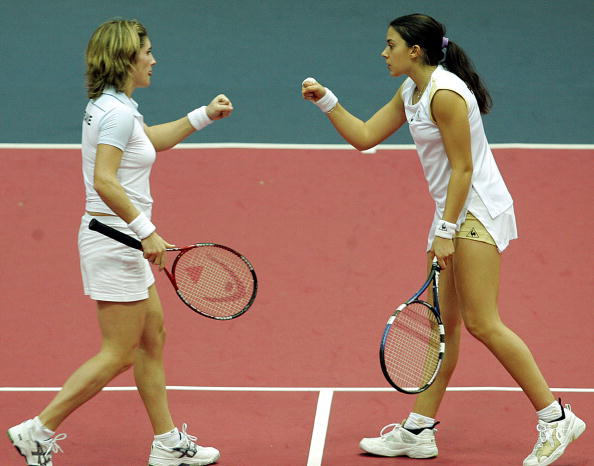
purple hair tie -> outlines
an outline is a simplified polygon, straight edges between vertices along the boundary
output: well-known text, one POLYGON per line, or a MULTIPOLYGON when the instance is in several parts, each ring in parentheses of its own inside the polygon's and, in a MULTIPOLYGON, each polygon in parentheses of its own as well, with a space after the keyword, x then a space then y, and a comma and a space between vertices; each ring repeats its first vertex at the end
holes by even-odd
POLYGON ((449 39, 448 38, 444 36, 442 39, 442 49, 447 47, 449 43, 449 39))

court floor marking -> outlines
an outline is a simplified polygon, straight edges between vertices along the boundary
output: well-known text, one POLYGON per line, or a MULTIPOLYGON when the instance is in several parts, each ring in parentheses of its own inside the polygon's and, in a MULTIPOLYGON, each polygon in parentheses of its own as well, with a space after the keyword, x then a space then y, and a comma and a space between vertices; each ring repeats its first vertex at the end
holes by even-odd
MULTIPOLYGON (((174 391, 189 391, 252 392, 317 392, 318 396, 307 462, 307 466, 321 466, 334 393, 339 392, 394 392, 394 388, 388 387, 212 387, 190 386, 167 386, 167 390, 174 391)), ((522 390, 518 387, 448 387, 446 391, 459 392, 482 392, 486 391, 505 392, 518 392, 522 390)), ((0 392, 48 392, 59 391, 62 387, 0 387, 0 392)), ((594 388, 571 388, 550 388, 554 392, 594 393, 594 388)), ((138 390, 133 386, 107 386, 102 390, 118 392, 138 390)))
MULTIPOLYGON (((174 391, 216 391, 229 392, 233 391, 246 392, 321 392, 325 391, 338 392, 394 392, 394 389, 390 387, 244 387, 186 386, 166 386, 167 390, 174 391)), ((467 387, 447 387, 446 391, 459 392, 485 391, 508 392, 518 392, 522 391, 520 387, 474 386, 467 387)), ((56 392, 61 390, 61 387, 0 387, 0 392, 56 392)), ((552 392, 594 393, 594 388, 579 388, 566 387, 562 388, 551 388, 552 392)), ((108 386, 103 388, 103 391, 135 391, 138 389, 134 386, 108 386)))
MULTIPOLYGON (((324 150, 357 150, 349 144, 291 144, 269 143, 232 143, 181 143, 174 147, 174 149, 223 149, 227 148, 248 149, 269 149, 324 150)), ((549 144, 527 143, 494 143, 489 146, 494 149, 537 149, 588 150, 594 149, 594 144, 549 144)), ((81 149, 81 143, 70 144, 29 143, 0 143, 0 149, 81 149)), ((376 150, 413 150, 417 148, 414 144, 381 144, 369 150, 372 152, 376 150)))

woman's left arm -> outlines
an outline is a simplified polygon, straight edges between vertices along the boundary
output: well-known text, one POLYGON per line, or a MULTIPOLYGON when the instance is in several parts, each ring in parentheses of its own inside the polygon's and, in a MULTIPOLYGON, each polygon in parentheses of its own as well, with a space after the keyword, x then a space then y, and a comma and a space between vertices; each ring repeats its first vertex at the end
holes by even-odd
MULTIPOLYGON (((432 114, 439 128, 451 169, 451 175, 448 185, 446 203, 442 219, 455 224, 464 204, 471 186, 473 167, 471 148, 470 127, 468 116, 468 111, 465 100, 458 94, 449 90, 438 90, 433 98, 431 106, 432 114)), ((448 259, 454 252, 453 240, 436 237, 433 246, 434 253, 442 263, 442 267, 446 265, 448 259)))
POLYGON ((163 151, 171 148, 185 139, 191 134, 216 120, 222 119, 231 115, 233 108, 231 101, 224 95, 220 94, 211 101, 209 105, 205 107, 205 112, 202 117, 202 121, 191 121, 190 117, 195 111, 177 120, 162 124, 151 126, 144 125, 146 134, 157 151, 163 151))

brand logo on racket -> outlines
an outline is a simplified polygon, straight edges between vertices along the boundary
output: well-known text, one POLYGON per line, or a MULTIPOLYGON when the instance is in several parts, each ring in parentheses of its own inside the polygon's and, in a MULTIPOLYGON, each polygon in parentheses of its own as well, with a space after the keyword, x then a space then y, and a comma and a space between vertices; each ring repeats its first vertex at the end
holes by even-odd
POLYGON ((223 296, 202 296, 199 298, 205 301, 214 303, 223 302, 230 302, 239 300, 246 296, 247 292, 245 285, 235 271, 222 261, 210 255, 205 256, 211 263, 216 264, 217 271, 212 270, 214 267, 205 272, 205 266, 195 265, 189 266, 184 268, 184 272, 187 276, 194 284, 198 284, 202 277, 206 273, 216 274, 219 275, 221 269, 225 272, 229 279, 225 281, 217 291, 227 293, 223 296))

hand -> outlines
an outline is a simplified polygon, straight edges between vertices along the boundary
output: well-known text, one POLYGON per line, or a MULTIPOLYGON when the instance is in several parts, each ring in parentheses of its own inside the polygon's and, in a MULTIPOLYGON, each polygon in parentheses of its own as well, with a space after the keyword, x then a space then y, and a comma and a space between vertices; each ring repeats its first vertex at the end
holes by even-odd
POLYGON ((320 84, 313 78, 306 78, 302 84, 302 95, 304 99, 310 101, 315 102, 322 98, 326 93, 326 88, 320 84))
POLYGON ((154 232, 142 241, 141 241, 143 249, 143 256, 151 263, 158 266, 160 271, 165 268, 167 260, 166 248, 176 247, 173 245, 168 243, 155 232, 154 232))
POLYGON ((217 120, 225 118, 231 115, 233 110, 233 106, 230 100, 223 94, 220 94, 214 98, 206 108, 206 112, 208 116, 211 120, 217 120))
POLYGON ((454 245, 452 239, 447 239, 439 237, 435 237, 432 246, 431 251, 434 257, 437 257, 439 266, 443 270, 445 270, 453 255, 455 251, 454 245))

